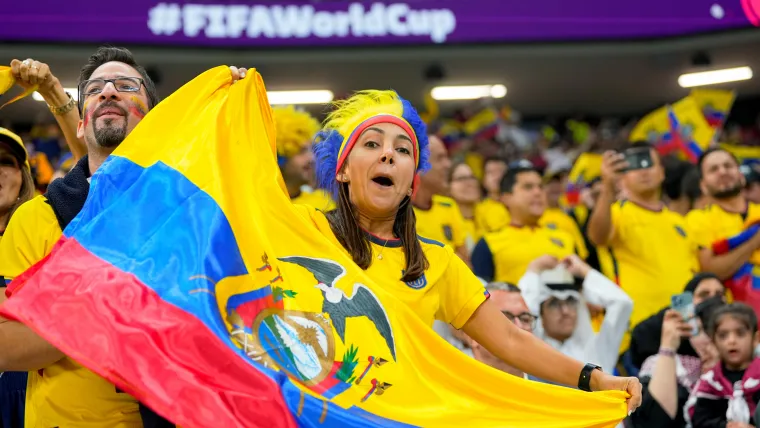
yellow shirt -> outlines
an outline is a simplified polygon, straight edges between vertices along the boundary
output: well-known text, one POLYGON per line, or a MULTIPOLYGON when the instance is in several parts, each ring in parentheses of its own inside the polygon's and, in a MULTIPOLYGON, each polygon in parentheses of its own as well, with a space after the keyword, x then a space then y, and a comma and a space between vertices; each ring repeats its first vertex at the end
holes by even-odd
MULTIPOLYGON (((688 225, 694 237, 695 241, 700 248, 704 248, 711 249, 714 242, 728 238, 740 233, 750 224, 760 221, 760 204, 750 203, 748 205, 746 216, 739 213, 734 213, 726 211, 717 204, 711 204, 701 209, 693 210, 687 214, 686 219, 688 225)), ((750 260, 754 264, 760 265, 760 251, 755 251, 750 260)))
MULTIPOLYGON (((100 427, 137 428, 143 426, 137 401, 129 394, 117 392, 115 386, 68 358, 63 359, 41 370, 29 372, 27 388, 25 415, 25 426, 46 428, 57 427, 100 427)), ((63 233, 51 207, 44 196, 38 196, 20 207, 14 214, 0 244, 0 275, 9 280, 20 274, 47 255, 63 233)))
MULTIPOLYGON (((430 239, 419 237, 422 249, 429 262, 429 268, 420 279, 407 283, 401 280, 406 263, 401 241, 380 239, 368 233, 367 237, 371 243, 373 255, 372 263, 366 271, 378 286, 382 287, 408 306, 427 324, 432 327, 434 320, 441 320, 459 329, 466 323, 475 311, 486 299, 488 295, 483 286, 459 257, 455 255, 452 247, 430 239)), ((338 248, 342 248, 323 213, 308 206, 298 205, 305 217, 311 219, 318 229, 338 248)))
POLYGON ((476 205, 475 212, 475 219, 476 227, 480 232, 482 234, 495 232, 510 224, 510 216, 508 211, 504 205, 499 201, 488 198, 476 205))
POLYGON ((576 253, 584 260, 588 258, 589 253, 582 234, 578 226, 572 218, 566 212, 559 208, 547 208, 539 221, 539 224, 547 228, 560 230, 569 234, 572 238, 576 246, 576 253))
POLYGON ((531 262, 540 256, 547 255, 563 258, 574 253, 575 244, 571 236, 563 231, 550 229, 543 227, 524 227, 508 226, 497 232, 486 234, 478 243, 473 251, 472 258, 473 270, 477 276, 487 281, 499 281, 517 284, 531 262))
POLYGON ((457 248, 465 245, 466 237, 464 227, 464 220, 457 204, 453 199, 438 195, 434 195, 431 208, 427 210, 422 210, 415 207, 414 210, 416 217, 416 225, 418 234, 427 238, 449 245, 454 248, 457 248))
POLYGON ((474 219, 469 219, 465 218, 463 221, 463 226, 465 237, 465 246, 468 253, 471 253, 475 245, 481 237, 480 231, 476 227, 474 219))
POLYGON ((303 192, 298 196, 292 199, 293 204, 299 204, 308 205, 325 212, 334 209, 335 205, 331 197, 323 189, 320 189, 309 192, 303 192))
POLYGON ((624 200, 614 204, 611 208, 612 223, 614 228, 614 236, 608 246, 617 263, 618 283, 634 302, 634 306, 629 325, 634 326, 670 304, 671 296, 682 292, 686 284, 698 270, 697 248, 682 216, 663 207, 660 211, 648 210, 629 201, 624 200))

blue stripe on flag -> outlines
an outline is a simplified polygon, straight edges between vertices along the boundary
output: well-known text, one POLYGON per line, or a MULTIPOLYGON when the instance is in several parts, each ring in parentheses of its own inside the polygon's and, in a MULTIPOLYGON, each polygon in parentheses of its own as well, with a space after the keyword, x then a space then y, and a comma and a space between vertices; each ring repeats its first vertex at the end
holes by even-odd
POLYGON ((218 309, 214 285, 225 278, 248 274, 230 224, 216 201, 176 170, 160 162, 145 169, 124 157, 110 156, 93 176, 88 200, 80 213, 65 230, 65 235, 74 239, 90 252, 125 272, 133 274, 145 285, 158 294, 163 300, 188 312, 205 324, 222 342, 257 369, 277 382, 292 414, 301 427, 327 428, 340 427, 354 427, 359 428, 379 426, 400 427, 408 426, 363 412, 347 411, 330 402, 301 392, 285 374, 254 362, 233 342, 218 309), (190 293, 199 288, 210 292, 190 293), (108 221, 117 216, 121 222, 108 221), (319 421, 326 414, 324 422, 319 421))

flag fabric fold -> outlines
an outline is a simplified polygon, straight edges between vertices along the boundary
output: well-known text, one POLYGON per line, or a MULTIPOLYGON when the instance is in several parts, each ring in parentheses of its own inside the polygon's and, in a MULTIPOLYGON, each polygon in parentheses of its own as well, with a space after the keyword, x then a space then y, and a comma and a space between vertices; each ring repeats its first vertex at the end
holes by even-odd
POLYGON ((698 107, 702 112, 709 125, 714 128, 722 128, 731 110, 735 97, 735 92, 728 90, 711 89, 699 88, 691 90, 690 97, 694 99, 698 107))
MULTIPOLYGON (((730 290, 732 295, 735 300, 746 303, 754 308, 757 313, 760 314, 760 270, 756 264, 749 261, 741 266, 731 277, 723 281, 726 288, 730 290)), ((756 224, 750 224, 741 232, 733 236, 714 242, 712 246, 712 250, 714 254, 719 255, 725 254, 737 248, 748 241, 760 231, 760 225, 756 224)))
MULTIPOLYGON (((0 66, 0 95, 2 95, 6 92, 12 88, 16 81, 12 74, 11 67, 7 66, 0 66)), ((0 109, 25 97, 37 90, 38 85, 33 85, 0 106, 0 109)))
POLYGON ((688 96, 671 105, 664 106, 648 114, 637 123, 628 139, 633 142, 640 141, 647 141, 655 146, 658 152, 663 155, 674 154, 695 164, 700 156, 712 142, 716 130, 710 126, 704 116, 696 100, 692 97, 688 96))
POLYGON ((88 199, 80 214, 71 222, 50 255, 11 283, 0 314, 25 323, 59 349, 180 426, 279 427, 460 426, 497 427, 614 427, 626 414, 624 391, 590 393, 518 379, 485 366, 454 350, 391 293, 379 287, 340 249, 320 233, 304 210, 290 202, 277 166, 274 128, 262 78, 254 69, 244 79, 232 84, 228 67, 219 67, 202 74, 158 105, 93 175, 88 199), (372 314, 340 320, 323 312, 336 293, 371 306, 372 314))
POLYGON ((597 153, 590 153, 586 152, 580 154, 574 163, 572 168, 568 176, 568 182, 565 190, 565 194, 567 201, 570 206, 574 206, 580 203, 580 192, 593 180, 601 176, 602 155, 597 153))

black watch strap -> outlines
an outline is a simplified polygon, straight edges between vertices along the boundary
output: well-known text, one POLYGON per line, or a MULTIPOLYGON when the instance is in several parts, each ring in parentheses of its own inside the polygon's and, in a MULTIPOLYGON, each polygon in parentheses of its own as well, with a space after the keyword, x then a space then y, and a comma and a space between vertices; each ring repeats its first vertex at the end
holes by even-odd
POLYGON ((587 363, 583 368, 580 374, 578 384, 578 388, 583 391, 591 392, 590 383, 591 379, 591 375, 594 370, 603 370, 599 366, 587 363))

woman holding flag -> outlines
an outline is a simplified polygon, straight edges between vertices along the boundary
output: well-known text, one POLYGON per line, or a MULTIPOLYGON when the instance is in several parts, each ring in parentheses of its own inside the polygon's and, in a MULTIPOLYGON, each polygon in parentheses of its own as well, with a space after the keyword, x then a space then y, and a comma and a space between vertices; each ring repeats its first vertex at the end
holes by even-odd
POLYGON ((254 69, 234 85, 228 68, 218 67, 197 77, 155 108, 93 175, 87 202, 50 257, 13 280, 13 295, 0 308, 1 315, 26 324, 57 349, 180 426, 316 427, 423 426, 611 426, 640 405, 641 391, 637 379, 613 377, 561 355, 513 326, 489 299, 482 286, 451 248, 417 236, 410 198, 429 154, 425 127, 410 104, 391 91, 364 91, 345 101, 329 117, 314 147, 319 183, 334 194, 338 207, 327 214, 305 205, 293 205, 278 171, 274 126, 262 78, 254 69), (447 346, 430 328, 435 318, 461 328, 494 354, 517 368, 551 381, 604 392, 595 395, 513 378, 476 363, 447 346), (65 271, 66 281, 46 280, 65 271), (66 323, 47 314, 67 313, 66 323), (546 403, 556 403, 548 413, 546 403))
POLYGON ((338 208, 325 214, 312 210, 310 215, 322 233, 338 241, 356 264, 379 284, 404 302, 430 326, 435 318, 444 321, 463 331, 505 362, 536 377, 560 384, 577 386, 585 391, 618 390, 629 392, 628 409, 630 413, 641 404, 641 386, 637 379, 609 376, 589 363, 585 365, 563 355, 514 325, 489 301, 482 285, 450 248, 436 242, 417 236, 414 212, 410 200, 418 181, 418 175, 427 170, 429 151, 426 127, 410 103, 391 91, 361 91, 348 99, 336 103, 336 108, 328 117, 314 145, 317 177, 319 186, 332 193, 338 208))

